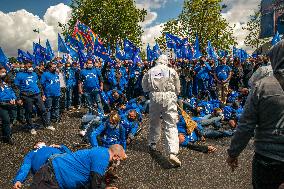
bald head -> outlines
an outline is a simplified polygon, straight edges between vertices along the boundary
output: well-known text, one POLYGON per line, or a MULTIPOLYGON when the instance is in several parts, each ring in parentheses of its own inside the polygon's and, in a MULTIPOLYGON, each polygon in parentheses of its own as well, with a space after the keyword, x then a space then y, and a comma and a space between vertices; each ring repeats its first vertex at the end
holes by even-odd
POLYGON ((110 157, 111 160, 123 160, 127 158, 126 153, 125 155, 125 151, 122 146, 118 144, 115 144, 109 147, 110 157))

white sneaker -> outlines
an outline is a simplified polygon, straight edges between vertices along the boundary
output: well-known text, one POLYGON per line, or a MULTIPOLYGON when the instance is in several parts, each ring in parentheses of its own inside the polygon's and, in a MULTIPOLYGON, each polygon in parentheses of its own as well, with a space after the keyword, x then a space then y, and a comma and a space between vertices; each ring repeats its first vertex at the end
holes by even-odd
POLYGON ((45 128, 52 131, 55 131, 55 128, 53 126, 49 126, 45 128))
POLYGON ((180 167, 181 166, 181 162, 176 155, 172 154, 170 154, 169 159, 170 162, 174 165, 180 167))
POLYGON ((82 130, 79 132, 80 136, 84 137, 86 134, 86 130, 82 130))
POLYGON ((34 129, 31 129, 30 133, 33 135, 36 135, 37 133, 38 132, 34 129))

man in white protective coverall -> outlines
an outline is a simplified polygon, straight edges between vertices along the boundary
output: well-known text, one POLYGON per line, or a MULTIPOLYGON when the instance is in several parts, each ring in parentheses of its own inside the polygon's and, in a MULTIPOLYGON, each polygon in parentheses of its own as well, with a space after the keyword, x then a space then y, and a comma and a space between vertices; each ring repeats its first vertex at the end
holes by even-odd
POLYGON ((169 62, 167 55, 161 55, 157 62, 156 66, 150 69, 144 76, 142 81, 142 85, 144 92, 149 92, 150 102, 149 106, 150 126, 148 138, 149 146, 150 150, 156 150, 156 145, 160 138, 161 132, 161 121, 160 116, 162 115, 164 121, 166 141, 167 150, 169 154, 169 161, 176 166, 181 166, 181 163, 177 156, 179 149, 179 145, 178 132, 176 124, 178 120, 177 103, 177 96, 180 92, 180 83, 178 74, 175 70, 167 66, 169 62))

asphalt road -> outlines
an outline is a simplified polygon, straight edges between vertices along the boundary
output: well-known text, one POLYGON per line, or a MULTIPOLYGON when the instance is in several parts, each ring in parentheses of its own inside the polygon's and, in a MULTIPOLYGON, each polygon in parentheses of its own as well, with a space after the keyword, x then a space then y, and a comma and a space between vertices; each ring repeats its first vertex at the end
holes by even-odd
MULTIPOLYGON (((251 161, 253 153, 252 141, 239 158, 239 167, 233 174, 225 163, 226 155, 226 150, 230 142, 230 138, 215 140, 207 140, 206 143, 215 146, 218 150, 213 154, 205 154, 184 148, 180 149, 179 157, 182 162, 182 167, 178 168, 170 168, 169 164, 165 158, 164 154, 163 139, 158 147, 159 152, 149 155, 146 144, 148 120, 146 117, 143 122, 144 128, 142 131, 127 149, 128 159, 119 166, 118 173, 119 178, 114 185, 121 189, 136 188, 150 189, 177 188, 200 189, 248 189, 252 188, 251 183, 251 161)), ((0 144, 0 176, 0 189, 5 189, 12 188, 12 180, 23 159, 24 155, 31 150, 34 144, 38 141, 44 141, 50 144, 65 144, 73 150, 79 149, 73 144, 82 142, 78 134, 82 113, 73 112, 64 115, 61 123, 56 126, 57 131, 39 130, 37 136, 32 136, 29 132, 25 132, 22 127, 18 126, 14 128, 15 145, 11 146, 4 144, 0 144)), ((30 176, 23 188, 27 188, 31 179, 30 176)))

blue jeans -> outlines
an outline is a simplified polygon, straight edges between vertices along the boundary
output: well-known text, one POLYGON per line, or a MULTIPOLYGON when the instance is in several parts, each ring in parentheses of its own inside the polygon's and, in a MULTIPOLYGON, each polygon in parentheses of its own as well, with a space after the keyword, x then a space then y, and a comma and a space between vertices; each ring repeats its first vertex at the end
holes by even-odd
POLYGON ((73 89, 74 88, 66 88, 66 95, 65 104, 65 108, 68 109, 71 107, 72 103, 73 89))
POLYGON ((104 114, 104 112, 102 104, 100 95, 99 90, 94 90, 90 92, 85 92, 84 94, 86 101, 89 111, 89 112, 93 112, 95 109, 95 108, 97 105, 97 107, 102 114, 104 114), (96 105, 95 107, 95 103, 96 105))
POLYGON ((209 115, 204 116, 200 122, 202 126, 206 126, 213 125, 213 127, 219 129, 217 128, 221 128, 221 122, 222 116, 214 117, 213 118, 211 114, 207 114, 209 115))
POLYGON ((206 139, 207 138, 216 139, 225 137, 229 137, 233 136, 234 132, 234 130, 228 130, 222 131, 210 129, 204 129, 203 133, 206 139))
POLYGON ((57 122, 59 119, 60 115, 59 111, 60 103, 60 96, 56 97, 56 96, 52 97, 47 97, 45 103, 46 110, 47 114, 47 124, 50 125, 50 122, 51 118, 56 120, 57 122))

